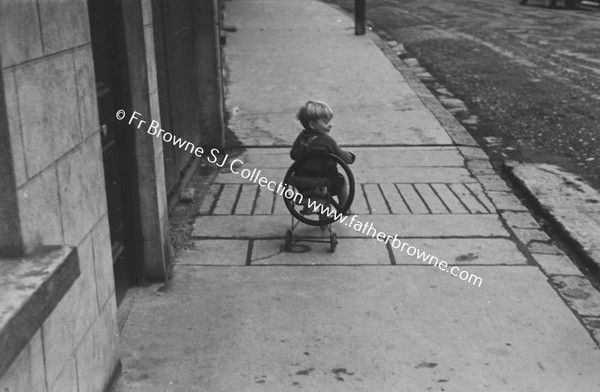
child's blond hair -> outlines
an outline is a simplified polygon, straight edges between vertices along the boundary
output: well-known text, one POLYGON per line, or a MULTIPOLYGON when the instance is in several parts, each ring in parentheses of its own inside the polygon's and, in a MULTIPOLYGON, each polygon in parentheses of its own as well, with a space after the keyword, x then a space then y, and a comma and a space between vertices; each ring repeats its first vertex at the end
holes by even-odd
POLYGON ((301 123, 305 129, 311 129, 310 124, 311 121, 317 121, 323 119, 329 121, 333 118, 333 112, 329 105, 323 102, 319 101, 315 101, 309 100, 298 112, 296 117, 301 123))

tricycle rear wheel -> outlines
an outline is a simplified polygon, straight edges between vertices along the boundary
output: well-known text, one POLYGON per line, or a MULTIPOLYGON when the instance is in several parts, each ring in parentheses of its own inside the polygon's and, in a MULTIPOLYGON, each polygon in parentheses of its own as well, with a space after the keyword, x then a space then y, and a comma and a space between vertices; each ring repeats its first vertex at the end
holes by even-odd
POLYGON ((333 232, 330 236, 330 242, 331 252, 335 252, 338 242, 337 235, 334 233, 333 232))
POLYGON ((292 230, 287 230, 285 236, 285 251, 290 252, 292 249, 293 234, 292 230))

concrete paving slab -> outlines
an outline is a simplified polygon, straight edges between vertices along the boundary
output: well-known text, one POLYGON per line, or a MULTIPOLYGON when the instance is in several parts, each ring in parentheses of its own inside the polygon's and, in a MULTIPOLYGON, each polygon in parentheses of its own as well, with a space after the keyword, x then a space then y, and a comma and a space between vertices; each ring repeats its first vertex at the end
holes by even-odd
POLYGON ((448 167, 453 166, 460 167, 464 167, 464 160, 456 148, 452 147, 446 147, 442 148, 436 147, 416 147, 353 147, 352 151, 357 155, 357 160, 350 168, 381 167, 420 167, 424 166, 433 167, 448 167))
POLYGON ((265 168, 255 167, 248 165, 244 165, 242 166, 234 166, 234 170, 239 173, 233 173, 228 166, 221 170, 221 171, 214 181, 215 184, 249 184, 254 182, 255 180, 257 185, 260 177, 265 177, 267 181, 274 181, 278 184, 283 181, 287 169, 283 168, 265 168), (245 169, 249 169, 249 173, 244 174, 247 178, 242 177, 241 172, 245 169), (256 173, 250 178, 252 172, 256 173))
POLYGON ((553 276, 550 280, 557 287, 560 294, 575 312, 582 316, 593 317, 600 317, 600 294, 585 277, 577 276, 553 276))
POLYGON ((530 213, 526 212, 504 211, 499 214, 504 218, 506 222, 511 228, 528 229, 535 229, 539 230, 540 226, 530 213))
POLYGON ((425 109, 423 104, 415 99, 414 93, 403 78, 368 37, 356 37, 333 26, 327 33, 342 41, 341 45, 326 45, 334 37, 324 37, 322 32, 317 31, 300 33, 287 31, 262 32, 240 31, 232 35, 224 50, 231 65, 229 92, 227 102, 228 106, 239 108, 233 115, 288 113, 293 120, 298 109, 310 97, 328 102, 335 113, 356 108, 380 108, 384 111, 425 109), (281 52, 281 46, 295 46, 298 50, 281 52), (355 46, 354 54, 343 48, 345 43, 355 46), (313 56, 319 49, 328 55, 322 56, 313 56), (370 92, 372 87, 377 87, 378 95, 370 92), (346 71, 340 72, 339 67, 343 64, 346 71), (265 61, 264 55, 269 55, 270 61, 265 61), (235 61, 241 57, 245 58, 243 62, 235 61), (249 87, 253 88, 254 95, 249 91, 249 87), (273 102, 279 103, 275 108, 273 102))
POLYGON ((300 388, 311 391, 419 391, 434 390, 484 392, 529 391, 573 391, 594 392, 600 389, 600 375, 597 371, 600 355, 595 342, 546 281, 537 267, 494 267, 494 274, 486 274, 490 267, 472 267, 474 272, 489 279, 479 288, 419 266, 306 267, 302 268, 265 266, 260 268, 176 267, 172 283, 160 291, 152 287, 139 294, 121 336, 124 341, 122 391, 296 391, 300 388), (460 298, 468 298, 468 308, 460 298))
POLYGON ((288 222, 291 218, 291 216, 289 210, 288 210, 283 197, 277 194, 276 195, 274 199, 273 215, 283 215, 289 217, 288 222))
MULTIPOLYGON (((355 238, 351 239, 345 238, 340 239, 336 251, 332 253, 329 242, 323 243, 308 242, 295 238, 291 253, 283 250, 284 240, 257 240, 253 242, 251 266, 266 265, 371 265, 392 265, 386 245, 375 240, 355 238)), ((315 238, 326 241, 330 241, 326 231, 323 236, 315 238)))
POLYGON ((272 29, 285 30, 298 30, 304 27, 304 25, 298 26, 298 20, 300 15, 305 16, 310 16, 314 22, 314 30, 326 29, 330 29, 332 25, 337 25, 344 29, 352 28, 352 21, 347 18, 344 14, 327 5, 315 2, 290 2, 285 8, 275 2, 267 0, 268 1, 252 1, 248 4, 244 1, 239 1, 235 3, 235 7, 229 7, 227 17, 228 23, 235 24, 238 29, 238 32, 253 28, 257 30, 267 26, 272 29), (263 20, 270 22, 264 24, 258 23, 263 20))
POLYGON ((550 237, 542 230, 538 227, 539 228, 530 228, 532 229, 511 227, 511 230, 516 236, 523 244, 527 245, 532 242, 541 242, 550 243, 551 241, 550 237))
POLYGON ((527 249, 533 254, 541 254, 558 255, 562 255, 564 254, 559 248, 552 244, 548 244, 534 241, 535 242, 531 242, 527 245, 527 249))
MULTIPOLYGON (((388 167, 351 167, 356 183, 440 183, 444 182, 451 183, 475 183, 476 179, 464 168, 458 167, 445 167, 443 171, 436 167, 417 167, 404 170, 400 168, 388 167)), ((246 169, 251 171, 257 170, 251 180, 256 182, 260 177, 264 177, 269 181, 282 182, 285 176, 286 169, 253 167, 249 165, 245 165, 233 168, 240 174, 233 173, 229 167, 224 168, 216 178, 214 184, 239 184, 250 183, 249 179, 251 174, 246 174, 247 179, 242 177, 241 170, 246 169)))
POLYGON ((487 194, 490 198, 497 209, 501 210, 524 211, 528 211, 527 209, 520 201, 512 192, 508 192, 488 191, 487 194))
MULTIPOLYGON (((357 217, 362 223, 371 222, 376 229, 392 236, 395 234, 406 237, 490 237, 494 236, 503 237, 507 237, 509 235, 496 214, 480 214, 476 215, 466 214, 454 214, 452 215, 417 215, 383 216, 373 215, 366 217, 357 217)), ((341 233, 345 235, 346 231, 342 231, 343 224, 338 223, 336 228, 341 233)), ((367 232, 367 230, 363 227, 362 231, 367 232)), ((352 227, 356 229, 354 222, 352 227)), ((345 229, 350 230, 350 226, 345 229)))
POLYGON ((491 175, 495 174, 495 171, 488 160, 467 160, 467 166, 472 173, 476 175, 491 175))
MULTIPOLYGON (((357 157, 356 162, 350 166, 353 170, 357 168, 380 167, 418 167, 422 166, 445 167, 449 166, 464 167, 464 159, 455 147, 386 147, 382 146, 376 147, 351 147, 341 146, 349 149, 355 153, 357 157)), ((290 147, 276 148, 249 148, 238 157, 248 166, 263 169, 270 168, 280 168, 287 169, 293 162, 290 157, 290 147)))
POLYGON ((299 126, 294 114, 307 99, 319 99, 328 102, 334 109, 335 130, 343 130, 337 139, 342 144, 364 143, 451 144, 452 140, 436 118, 416 97, 413 90, 368 36, 355 36, 351 30, 352 22, 347 16, 324 4, 281 4, 253 2, 247 5, 237 5, 228 15, 228 22, 238 27, 237 33, 228 36, 228 44, 224 50, 231 70, 227 106, 234 109, 229 125, 246 145, 281 145, 291 143, 299 126), (282 20, 272 21, 272 16, 279 8, 295 7, 294 15, 286 12, 282 20), (308 18, 320 28, 307 30, 297 24, 297 19, 308 18), (294 47, 293 51, 282 51, 281 47, 294 47), (289 14, 294 20, 286 23, 289 14), (345 72, 339 72, 342 64, 345 72), (325 52, 324 56, 313 56, 325 52))
POLYGON ((178 265, 245 265, 248 252, 248 240, 223 240, 211 239, 209 240, 196 240, 192 242, 196 249, 187 250, 181 250, 177 255, 175 262, 178 265))
MULTIPOLYGON (((509 235, 496 214, 481 214, 477 215, 465 214, 454 214, 452 215, 420 215, 382 216, 376 215, 356 217, 362 223, 370 222, 377 230, 393 236, 395 234, 406 237, 489 237, 494 236, 505 237, 509 235)), ((345 227, 345 224, 337 223, 336 229, 343 235, 349 232, 356 231, 356 221, 351 227, 345 227)), ((367 232, 364 226, 361 231, 367 232)))
MULTIPOLYGON (((362 110, 358 113, 354 110, 339 110, 334 113, 333 127, 331 133, 338 143, 347 146, 355 146, 379 144, 395 144, 412 145, 435 144, 445 145, 452 144, 452 140, 428 110, 424 109, 417 111, 385 111, 373 108, 370 114, 362 110)), ((284 146, 291 145, 302 128, 294 114, 282 113, 237 115, 231 118, 228 124, 244 144, 250 146, 284 146)), ((301 103, 296 110, 300 109, 301 103)))
MULTIPOLYGON (((408 109, 413 108, 418 101, 414 99, 415 95, 405 90, 408 85, 400 73, 387 71, 394 71, 393 67, 369 37, 359 37, 342 29, 335 25, 330 25, 325 29, 318 29, 307 31, 300 28, 280 30, 265 21, 264 25, 256 27, 267 30, 271 29, 273 33, 266 31, 257 31, 252 28, 240 28, 237 34, 230 34, 226 49, 237 47, 233 50, 228 50, 228 57, 236 68, 246 76, 265 82, 263 88, 271 87, 269 75, 264 72, 253 74, 254 67, 261 66, 266 70, 274 69, 277 64, 289 66, 287 76, 280 70, 277 76, 285 79, 288 85, 301 87, 305 80, 310 87, 315 85, 314 80, 322 78, 326 75, 332 78, 322 80, 332 85, 334 92, 338 92, 344 88, 352 88, 351 84, 359 85, 370 82, 393 81, 400 81, 400 86, 384 86, 388 91, 394 87, 405 94, 400 94, 385 102, 383 108, 403 108, 404 101, 409 100, 408 109), (328 55, 307 57, 304 56, 320 44, 327 46, 321 49, 328 55), (289 46, 296 44, 293 51, 281 50, 285 41, 289 46), (356 53, 348 53, 347 48, 342 47, 348 44, 355 47, 356 53), (344 72, 339 69, 344 60, 354 60, 354 63, 344 64, 344 72), (259 56, 268 52, 270 56, 267 62, 263 57, 261 64, 259 56), (242 57, 246 60, 243 65, 234 60, 242 57), (354 76, 353 83, 339 84, 342 80, 349 81, 354 76), (338 40, 337 45, 331 45, 330 40, 338 40), (359 63, 366 68, 359 73, 359 63), (316 74, 309 73, 316 70, 322 71, 316 74)), ((269 112, 270 107, 264 101, 258 102, 247 102, 251 108, 260 109, 264 112, 269 112)), ((371 104, 382 99, 376 94, 371 94, 372 98, 371 104)), ((290 105, 291 101, 281 101, 282 106, 290 105)), ((352 96, 346 102, 351 103, 358 97, 352 96)), ((281 94, 282 89, 272 91, 281 94)), ((322 8, 323 12, 330 12, 322 8)))
POLYGON ((393 252, 396 264, 410 264, 427 265, 423 261, 415 256, 409 256, 406 251, 408 246, 413 246, 420 250, 436 257, 440 260, 444 260, 450 265, 527 265, 528 262, 526 258, 518 248, 515 243, 508 239, 504 238, 448 238, 444 239, 434 238, 417 238, 401 239, 402 243, 406 242, 408 244, 403 251, 394 248, 393 252))
POLYGON ((493 175, 478 175, 477 177, 480 182, 483 186, 486 191, 491 191, 510 192, 511 190, 503 179, 494 173, 493 175))
MULTIPOLYGON (((294 161, 290 158, 290 149, 292 148, 287 146, 279 148, 275 147, 271 148, 247 148, 238 158, 243 161, 245 166, 246 165, 253 167, 265 169, 268 168, 278 168, 287 170, 294 161)), ((289 144, 293 143, 293 139, 289 144)))
POLYGON ((593 337, 598 344, 600 344, 600 317, 584 317, 583 321, 587 328, 590 330, 593 337))
POLYGON ((533 254, 534 260, 538 263, 543 272, 547 275, 572 275, 583 276, 583 275, 568 257, 564 255, 533 254))
POLYGON ((352 169, 356 182, 361 183, 440 183, 473 183, 477 181, 465 168, 455 167, 446 167, 442 170, 437 167, 418 167, 405 169, 384 167, 385 168, 364 168, 352 169))
MULTIPOLYGON (((497 236, 509 237, 497 215, 489 214, 485 215, 455 214, 453 215, 404 215, 400 216, 384 215, 358 216, 350 228, 350 218, 343 223, 336 222, 333 228, 339 237, 370 237, 376 231, 381 231, 389 235, 395 235, 407 237, 468 237, 472 236, 483 237, 497 236), (368 236, 370 228, 373 228, 368 236)), ((290 227, 291 215, 285 216, 243 216, 200 216, 194 224, 192 236, 198 238, 283 238, 285 233, 290 227)), ((300 224, 297 229, 299 235, 314 233, 317 227, 300 224)))

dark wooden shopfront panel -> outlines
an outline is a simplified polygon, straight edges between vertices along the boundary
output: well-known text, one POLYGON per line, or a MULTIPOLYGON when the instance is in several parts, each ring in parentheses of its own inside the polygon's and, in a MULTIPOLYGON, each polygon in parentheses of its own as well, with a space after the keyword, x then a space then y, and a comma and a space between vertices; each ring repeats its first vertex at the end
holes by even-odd
MULTIPOLYGON (((159 12, 160 25, 154 23, 158 39, 155 45, 157 49, 157 72, 159 88, 162 127, 172 133, 198 146, 201 145, 199 123, 200 125, 199 96, 196 86, 196 63, 194 43, 194 24, 190 0, 154 0, 161 5, 152 9, 159 12), (169 115, 162 115, 168 111, 169 115)), ((193 158, 189 153, 171 143, 164 142, 163 146, 165 157, 165 170, 167 191, 170 195, 177 187, 179 182, 193 158)))
POLYGON ((127 129, 116 121, 115 114, 117 110, 123 108, 125 99, 123 92, 129 88, 125 55, 122 44, 124 41, 118 2, 99 0, 89 0, 88 5, 96 84, 96 91, 101 129, 101 139, 111 244, 114 268, 117 300, 120 303, 131 281, 138 278, 133 255, 132 202, 129 180, 132 168, 129 164, 131 152, 131 148, 127 140, 127 129))

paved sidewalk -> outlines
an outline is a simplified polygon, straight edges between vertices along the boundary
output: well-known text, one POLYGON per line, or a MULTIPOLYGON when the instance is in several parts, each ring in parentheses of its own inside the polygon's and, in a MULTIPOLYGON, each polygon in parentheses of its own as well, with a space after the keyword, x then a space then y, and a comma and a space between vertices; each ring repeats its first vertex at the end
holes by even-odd
MULTIPOLYGON (((198 250, 179 255, 171 282, 146 288, 137 293, 121 338, 123 369, 116 391, 497 391, 600 391, 600 354, 593 336, 600 314, 598 292, 581 289, 587 282, 566 256, 554 246, 501 179, 495 175, 484 154, 460 126, 394 56, 401 47, 380 43, 375 36, 354 37, 352 20, 337 9, 314 0, 235 0, 227 2, 228 24, 237 25, 238 31, 228 36, 225 59, 230 70, 226 105, 233 115, 229 125, 248 148, 238 159, 270 180, 280 182, 291 163, 288 149, 300 128, 294 113, 308 99, 323 99, 334 108, 332 136, 358 156, 352 168, 357 182, 357 196, 353 209, 358 219, 483 279, 478 288, 338 222, 334 228, 341 240, 334 254, 326 244, 314 244, 291 253, 282 251, 283 237, 291 221, 280 197, 224 168, 216 178, 194 224, 193 239, 198 250)), ((319 228, 301 227, 303 231, 320 235, 319 228)))

